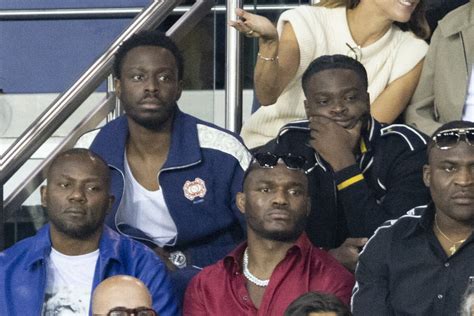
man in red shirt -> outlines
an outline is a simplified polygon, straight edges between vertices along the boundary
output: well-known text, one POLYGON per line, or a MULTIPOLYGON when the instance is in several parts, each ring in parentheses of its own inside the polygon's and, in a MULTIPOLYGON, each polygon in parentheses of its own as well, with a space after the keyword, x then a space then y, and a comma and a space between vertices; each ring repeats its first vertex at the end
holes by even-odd
POLYGON ((282 315, 290 303, 302 294, 311 291, 316 291, 334 294, 348 305, 354 281, 354 277, 332 257, 324 251, 311 245, 304 231, 306 220, 310 210, 310 201, 308 191, 308 181, 303 168, 305 161, 304 157, 287 154, 280 156, 269 153, 259 153, 254 158, 244 178, 244 192, 237 194, 237 206, 247 219, 248 240, 219 262, 205 268, 190 283, 185 294, 184 315, 282 315))

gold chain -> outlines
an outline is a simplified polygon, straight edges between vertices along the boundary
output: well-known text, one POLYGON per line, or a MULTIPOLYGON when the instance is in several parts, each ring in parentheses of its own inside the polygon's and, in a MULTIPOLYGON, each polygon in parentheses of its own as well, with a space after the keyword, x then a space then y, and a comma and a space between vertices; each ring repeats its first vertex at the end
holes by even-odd
POLYGON ((456 241, 452 241, 447 235, 443 233, 439 227, 437 220, 437 214, 435 214, 435 227, 441 235, 443 237, 452 244, 453 244, 449 249, 450 255, 453 255, 457 250, 456 244, 463 244, 461 243, 465 242, 466 238, 455 242, 456 241))

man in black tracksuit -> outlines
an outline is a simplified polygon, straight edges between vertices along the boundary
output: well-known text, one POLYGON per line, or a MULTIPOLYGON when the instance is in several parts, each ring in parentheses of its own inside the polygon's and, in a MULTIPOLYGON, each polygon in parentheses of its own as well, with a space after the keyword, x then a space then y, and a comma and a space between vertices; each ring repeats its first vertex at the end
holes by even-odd
POLYGON ((412 128, 403 124, 383 125, 369 116, 369 96, 367 92, 367 76, 363 65, 353 59, 341 55, 321 56, 311 63, 303 77, 303 88, 306 96, 305 109, 309 119, 288 124, 281 129, 278 136, 259 150, 260 152, 289 153, 305 156, 310 182, 312 210, 307 225, 308 236, 315 245, 330 249, 331 254, 348 268, 354 270, 359 251, 378 226, 387 220, 397 218, 416 206, 429 202, 429 193, 422 180, 422 168, 426 161, 426 136, 412 128))

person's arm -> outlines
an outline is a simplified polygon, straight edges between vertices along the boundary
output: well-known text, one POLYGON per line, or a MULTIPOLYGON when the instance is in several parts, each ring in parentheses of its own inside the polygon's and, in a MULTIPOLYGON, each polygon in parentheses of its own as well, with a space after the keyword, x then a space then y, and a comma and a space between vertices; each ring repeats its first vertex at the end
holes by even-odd
POLYGON ((240 19, 236 21, 229 22, 230 25, 248 37, 254 37, 259 39, 259 55, 257 56, 254 74, 254 87, 257 97, 261 105, 270 105, 276 102, 278 98, 296 74, 300 63, 300 49, 293 28, 289 22, 284 23, 280 38, 274 25, 265 17, 249 13, 240 9, 235 10, 240 19))
MULTIPOLYGON (((383 148, 383 150, 396 150, 400 152, 383 156, 376 159, 392 159, 381 162, 387 164, 387 175, 383 177, 389 183, 383 183, 386 189, 386 193, 382 201, 377 201, 374 189, 369 186, 353 154, 352 149, 360 140, 360 123, 350 129, 345 129, 334 122, 322 116, 310 117, 311 137, 310 143, 313 148, 331 167, 334 173, 337 195, 345 215, 350 237, 339 247, 329 251, 337 260, 349 269, 353 270, 357 261, 359 249, 366 243, 365 237, 370 237, 377 227, 389 219, 397 218, 416 206, 428 203, 428 192, 422 181, 422 168, 426 161, 425 147, 420 145, 412 151, 407 145, 403 148, 383 148)), ((415 138, 419 136, 414 135, 415 141, 422 142, 415 138)), ((386 136, 390 137, 402 137, 400 136, 386 136)), ((378 155, 383 155, 379 150, 378 155)))
POLYGON ((356 282, 351 301, 351 308, 354 316, 363 315, 380 315, 389 316, 394 313, 390 305, 389 298, 389 271, 387 262, 390 262, 390 247, 391 235, 386 228, 380 228, 374 236, 369 241, 360 255, 359 261, 355 272, 356 282))
MULTIPOLYGON (((155 254, 150 249, 150 254, 143 256, 139 260, 137 268, 138 276, 135 276, 142 280, 148 288, 152 296, 153 306, 160 316, 170 316, 181 315, 177 299, 175 296, 171 282, 165 266, 155 254)), ((139 258, 135 258, 136 261, 139 258)))
POLYGON ((350 237, 369 237, 379 225, 390 219, 397 218, 416 206, 428 203, 428 192, 422 180, 422 169, 426 161, 425 147, 417 134, 407 130, 399 131, 407 134, 402 137, 397 134, 384 136, 386 144, 380 140, 376 154, 379 162, 386 165, 379 172, 387 173, 374 175, 387 183, 381 183, 385 188, 385 193, 381 202, 376 199, 375 188, 370 188, 354 156, 353 149, 360 141, 361 122, 349 130, 322 116, 310 117, 311 137, 310 143, 313 148, 332 168, 338 197, 344 211, 349 231, 350 237), (401 142, 406 138, 413 143, 413 151, 409 147, 408 143, 390 142, 390 137, 399 138, 401 142))
POLYGON ((433 35, 429 49, 424 62, 423 68, 419 82, 410 103, 405 112, 405 121, 406 123, 415 127, 427 134, 430 135, 438 128, 442 125, 438 120, 435 109, 434 97, 434 82, 436 55, 437 48, 441 32, 437 29, 433 35))
POLYGON ((380 122, 387 123, 392 123, 401 115, 407 106, 413 94, 418 83, 423 66, 423 60, 421 60, 415 67, 406 74, 390 83, 374 101, 371 105, 371 113, 374 118, 380 122))
POLYGON ((354 272, 358 261, 360 249, 366 244, 368 238, 347 238, 339 247, 327 250, 336 260, 350 271, 354 272))
MULTIPOLYGON (((358 165, 353 165, 334 174, 335 178, 338 198, 342 205, 351 237, 368 237, 385 221, 399 217, 415 206, 426 204, 429 199, 429 193, 422 180, 422 168, 426 161, 426 151, 422 147, 413 151, 407 148, 390 161, 384 161, 388 169, 387 174, 384 176, 386 183, 381 183, 385 188, 385 194, 381 200, 377 201, 374 189, 369 186, 358 165)), ((392 150, 390 147, 383 150, 392 150)), ((386 156, 377 158, 382 159, 386 156)))

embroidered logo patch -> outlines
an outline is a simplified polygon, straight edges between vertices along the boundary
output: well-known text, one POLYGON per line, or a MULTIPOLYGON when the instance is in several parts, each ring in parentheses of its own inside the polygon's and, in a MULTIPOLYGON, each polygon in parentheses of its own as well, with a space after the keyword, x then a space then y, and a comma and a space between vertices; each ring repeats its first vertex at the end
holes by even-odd
POLYGON ((193 181, 186 181, 183 187, 184 194, 186 198, 192 201, 193 200, 197 197, 203 198, 206 194, 207 190, 205 184, 205 182, 200 178, 195 178, 195 180, 193 181))

